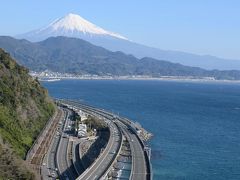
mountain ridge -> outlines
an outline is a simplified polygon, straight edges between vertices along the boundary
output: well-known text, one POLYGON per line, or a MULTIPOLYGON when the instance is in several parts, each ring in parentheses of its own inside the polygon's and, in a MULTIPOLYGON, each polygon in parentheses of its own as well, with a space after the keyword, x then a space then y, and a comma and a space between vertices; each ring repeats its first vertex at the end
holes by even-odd
POLYGON ((78 15, 76 14, 70 13, 65 16, 61 18, 59 18, 55 20, 45 27, 31 31, 21 35, 17 35, 18 38, 22 38, 21 37, 25 38, 29 40, 31 39, 35 41, 42 40, 49 37, 54 36, 80 37, 78 38, 80 38, 84 36, 90 36, 88 37, 99 36, 105 36, 109 38, 115 38, 119 39, 128 40, 127 38, 119 34, 112 32, 106 30, 90 22, 78 15))
MULTIPOLYGON (((21 39, 26 39, 33 42, 37 42, 45 40, 50 37, 55 37, 59 36, 72 37, 83 39, 95 45, 103 47, 111 51, 119 51, 136 56, 137 58, 150 57, 157 59, 160 59, 189 66, 199 67, 210 70, 216 69, 223 70, 240 70, 240 60, 234 60, 221 58, 209 55, 196 55, 196 54, 178 51, 166 50, 155 48, 140 44, 129 40, 125 37, 119 34, 104 30, 104 29, 97 26, 75 14, 69 14, 64 17, 58 19, 44 28, 38 29, 25 34, 17 35, 16 38, 21 39), (96 26, 98 30, 94 31, 99 33, 85 33, 84 33, 84 24, 86 29, 88 25, 91 27, 96 28, 93 26, 96 26), (70 27, 68 32, 65 28, 68 23, 70 27), (82 29, 79 27, 83 26, 82 29)), ((91 32, 91 28, 87 28, 89 32, 91 32)))
POLYGON ((17 59, 19 63, 26 66, 34 71, 43 71, 47 69, 56 72, 69 73, 81 75, 85 74, 100 75, 98 76, 110 75, 115 76, 138 75, 155 77, 168 76, 191 76, 196 78, 207 77, 213 77, 217 79, 240 80, 240 71, 227 71, 211 70, 213 71, 206 70, 196 67, 185 66, 178 63, 173 63, 166 61, 147 57, 139 59, 132 55, 128 55, 122 52, 113 52, 101 47, 99 47, 79 38, 57 37, 51 37, 43 41, 35 43, 25 40, 19 40, 9 37, 0 37, 0 47, 5 48, 11 55, 17 59))

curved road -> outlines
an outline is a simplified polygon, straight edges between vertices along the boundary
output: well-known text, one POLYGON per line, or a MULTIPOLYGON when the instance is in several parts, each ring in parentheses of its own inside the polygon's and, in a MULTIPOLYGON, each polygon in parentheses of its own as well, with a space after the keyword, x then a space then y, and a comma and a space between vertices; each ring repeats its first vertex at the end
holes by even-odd
MULTIPOLYGON (((129 130, 129 126, 122 122, 127 122, 122 118, 120 118, 115 121, 115 123, 110 123, 113 124, 118 125, 120 129, 122 129, 125 135, 128 139, 129 141, 132 154, 132 162, 131 179, 143 180, 147 179, 147 165, 145 157, 144 150, 136 134, 129 130)), ((114 142, 114 137, 111 137, 108 144, 107 151, 105 151, 102 157, 98 159, 92 169, 89 170, 92 171, 88 173, 84 172, 78 179, 98 179, 102 173, 98 173, 104 170, 107 165, 108 164, 102 164, 103 162, 107 162, 109 161, 104 161, 104 158, 107 158, 111 153, 111 149, 114 149, 113 140, 114 142)), ((71 101, 63 101, 63 102, 72 106, 78 107, 86 112, 89 112, 97 114, 101 116, 103 116, 109 120, 114 118, 114 115, 108 112, 86 105, 71 101)))
POLYGON ((109 127, 110 131, 110 137, 108 143, 106 147, 102 153, 92 165, 86 170, 84 172, 81 176, 78 177, 79 180, 81 179, 88 180, 100 179, 105 172, 108 168, 111 163, 115 158, 115 157, 119 150, 120 151, 119 145, 121 137, 119 136, 122 136, 117 127, 115 123, 110 123, 109 127))

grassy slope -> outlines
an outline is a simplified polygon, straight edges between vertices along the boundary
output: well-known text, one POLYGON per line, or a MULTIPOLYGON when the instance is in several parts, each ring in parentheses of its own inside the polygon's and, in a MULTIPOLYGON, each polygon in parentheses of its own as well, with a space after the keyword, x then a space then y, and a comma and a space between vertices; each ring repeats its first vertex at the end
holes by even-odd
POLYGON ((46 90, 40 86, 39 82, 28 75, 28 70, 25 68, 19 65, 6 53, 0 48, 0 141, 0 177, 17 179, 21 178, 26 179, 31 179, 34 177, 24 168, 19 166, 24 163, 22 160, 25 156, 27 151, 31 146, 34 140, 46 122, 53 113, 55 109, 53 103, 49 98, 46 90))

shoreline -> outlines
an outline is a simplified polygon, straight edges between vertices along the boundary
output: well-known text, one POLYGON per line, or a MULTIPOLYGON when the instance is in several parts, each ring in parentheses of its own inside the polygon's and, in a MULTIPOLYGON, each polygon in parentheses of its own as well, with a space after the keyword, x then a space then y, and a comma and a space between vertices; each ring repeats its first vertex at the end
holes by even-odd
POLYGON ((147 77, 36 77, 39 78, 39 81, 44 82, 52 82, 64 80, 134 80, 139 81, 137 80, 152 81, 167 81, 186 82, 201 82, 218 83, 240 83, 240 80, 224 80, 208 79, 204 79, 198 78, 200 79, 188 78, 165 78, 161 77, 157 78, 147 77))

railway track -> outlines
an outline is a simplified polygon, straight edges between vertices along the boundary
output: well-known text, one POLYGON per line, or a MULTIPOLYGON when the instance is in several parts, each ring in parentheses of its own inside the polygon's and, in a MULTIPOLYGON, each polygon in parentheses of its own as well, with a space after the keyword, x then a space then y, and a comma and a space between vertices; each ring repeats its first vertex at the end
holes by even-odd
POLYGON ((62 118, 63 114, 62 110, 59 110, 59 108, 56 116, 48 126, 49 126, 49 129, 45 129, 46 133, 45 135, 43 134, 42 140, 36 151, 30 161, 30 164, 40 166, 42 164, 42 160, 48 149, 55 132, 56 131, 59 120, 62 118))

